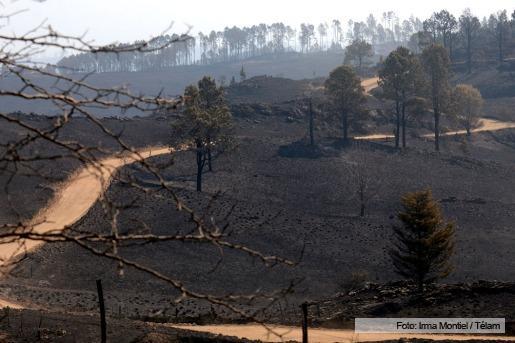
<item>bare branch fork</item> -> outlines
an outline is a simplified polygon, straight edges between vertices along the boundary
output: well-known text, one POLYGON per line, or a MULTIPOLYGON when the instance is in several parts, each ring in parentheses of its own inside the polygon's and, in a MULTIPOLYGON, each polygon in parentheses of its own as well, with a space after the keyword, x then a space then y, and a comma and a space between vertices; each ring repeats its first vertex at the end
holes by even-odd
MULTIPOLYGON (((88 82, 89 73, 77 79, 72 76, 60 74, 31 61, 33 56, 45 49, 56 48, 73 52, 122 54, 129 52, 147 53, 163 49, 174 43, 189 39, 188 33, 164 42, 157 37, 149 40, 127 45, 118 44, 99 46, 85 40, 84 36, 75 37, 62 34, 43 24, 22 35, 7 35, 0 32, 0 63, 2 76, 9 76, 21 84, 13 89, 0 89, 0 96, 16 98, 25 101, 42 101, 52 104, 61 114, 53 118, 52 126, 44 128, 18 114, 0 112, 1 127, 16 129, 24 135, 0 139, 0 176, 5 179, 4 190, 13 209, 17 205, 11 203, 10 186, 14 178, 19 176, 40 178, 51 184, 56 183, 52 175, 48 175, 38 167, 39 163, 51 163, 71 160, 78 162, 79 168, 89 168, 100 180, 105 191, 112 177, 139 191, 159 197, 169 197, 177 210, 187 215, 188 221, 194 225, 194 230, 189 234, 156 235, 150 232, 146 223, 140 223, 140 227, 147 233, 122 233, 119 229, 118 217, 121 210, 133 207, 133 202, 123 206, 118 206, 106 196, 101 196, 100 201, 110 222, 110 229, 108 233, 79 232, 75 227, 64 227, 42 233, 34 229, 38 224, 46 223, 45 219, 28 223, 20 213, 17 220, 0 226, 0 244, 18 244, 12 255, 1 262, 1 269, 7 273, 16 265, 29 256, 27 241, 38 241, 46 243, 71 243, 92 254, 118 263, 120 269, 127 267, 135 269, 164 282, 180 293, 179 301, 185 297, 204 301, 227 308, 232 312, 245 318, 260 322, 257 316, 265 310, 266 305, 254 311, 245 310, 238 302, 265 301, 269 306, 293 291, 296 281, 284 289, 269 293, 233 294, 218 296, 191 290, 182 283, 179 277, 172 277, 146 265, 122 256, 119 250, 132 245, 142 245, 163 242, 181 242, 191 244, 208 244, 216 248, 222 257, 224 249, 233 250, 259 260, 268 268, 278 265, 295 266, 298 262, 259 251, 248 246, 230 241, 225 227, 219 227, 214 220, 209 219, 185 203, 162 174, 161 168, 148 159, 149 155, 143 150, 133 148, 118 134, 109 129, 95 114, 98 109, 112 109, 121 111, 136 110, 145 114, 155 113, 165 108, 177 108, 184 99, 166 97, 161 94, 149 96, 135 94, 125 87, 98 87, 88 82), (107 149, 64 138, 62 131, 78 115, 92 124, 100 134, 116 143, 116 149, 107 149), (128 159, 157 180, 158 188, 154 193, 142 187, 136 178, 131 177, 124 179, 116 174, 116 169, 109 165, 105 159, 112 156, 128 159), (42 78, 51 81, 52 86, 40 84, 42 78)), ((185 144, 169 150, 171 154, 193 148, 185 144)), ((1 19, 8 19, 14 14, 6 14, 1 19)))

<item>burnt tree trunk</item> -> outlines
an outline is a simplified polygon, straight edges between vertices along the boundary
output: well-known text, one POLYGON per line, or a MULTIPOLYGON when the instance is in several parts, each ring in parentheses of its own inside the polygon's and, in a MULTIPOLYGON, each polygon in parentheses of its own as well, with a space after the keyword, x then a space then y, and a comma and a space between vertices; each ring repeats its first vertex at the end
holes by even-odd
POLYGON ((472 33, 469 31, 472 29, 468 29, 467 32, 467 64, 468 74, 471 74, 472 70, 472 53, 471 49, 472 33))
POLYGON ((400 128, 401 124, 400 111, 400 103, 397 99, 396 104, 396 122, 395 141, 395 147, 398 148, 399 148, 400 142, 400 128))
POLYGON ((405 148, 406 148, 406 117, 405 112, 406 108, 405 101, 403 101, 402 106, 402 147, 405 148))
POLYGON ((449 56, 451 63, 453 60, 453 43, 452 32, 449 37, 449 56))
MULTIPOLYGON (((365 183, 364 175, 360 175, 360 179, 358 185, 359 186, 358 191, 359 195, 360 211, 360 217, 364 217, 365 215, 366 204, 365 195, 366 184, 365 183)), ((361 174, 365 171, 360 171, 361 174)))
POLYGON ((203 147, 201 142, 197 141, 196 146, 196 153, 197 171, 196 184, 196 188, 197 192, 202 192, 202 176, 203 170, 205 163, 205 154, 203 150, 203 147))
POLYGON ((310 141, 310 145, 313 146, 315 145, 314 130, 314 115, 312 105, 312 100, 310 97, 309 102, 309 129, 310 141))
POLYGON ((102 285, 101 280, 96 280, 97 291, 98 295, 99 303, 101 331, 101 343, 106 343, 107 339, 107 331, 106 322, 105 309, 103 293, 102 285))
POLYGON ((208 171, 211 172, 213 171, 212 166, 212 153, 211 148, 208 148, 207 151, 208 168, 208 171))
POLYGON ((308 305, 307 303, 303 303, 301 306, 302 312, 302 343, 308 343, 308 305))
POLYGON ((342 114, 342 121, 343 139, 344 143, 347 143, 348 141, 348 116, 347 111, 343 111, 342 114))
MULTIPOLYGON (((499 63, 501 66, 504 60, 503 45, 504 34, 503 36, 503 31, 502 27, 499 27, 499 34, 498 43, 499 57, 498 55, 499 61, 499 63)), ((498 25, 502 25, 500 22, 498 25)))
POLYGON ((435 140, 435 150, 438 151, 440 150, 439 140, 440 136, 439 128, 440 116, 439 109, 435 108, 434 113, 435 126, 434 130, 435 140))

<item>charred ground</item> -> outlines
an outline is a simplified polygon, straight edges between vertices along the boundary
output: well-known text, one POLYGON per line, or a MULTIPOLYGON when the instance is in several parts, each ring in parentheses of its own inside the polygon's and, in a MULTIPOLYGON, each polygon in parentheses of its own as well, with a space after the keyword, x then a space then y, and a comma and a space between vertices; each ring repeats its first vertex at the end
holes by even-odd
MULTIPOLYGON (((228 89, 235 118, 237 145, 234 150, 215 158, 215 172, 205 174, 205 192, 198 195, 194 188, 194 156, 189 152, 153 159, 165 168, 163 174, 185 202, 228 226, 233 243, 243 243, 266 252, 300 261, 295 268, 276 267, 269 269, 248 258, 225 253, 219 266, 219 250, 193 245, 129 247, 124 249, 130 257, 182 278, 189 287, 224 294, 232 292, 251 292, 257 289, 271 290, 287 286, 291 280, 303 280, 288 300, 289 307, 300 301, 322 299, 342 291, 354 275, 361 275, 364 280, 381 283, 396 280, 387 253, 391 246, 391 231, 400 196, 406 192, 430 187, 443 207, 446 217, 457 222, 457 250, 454 259, 455 271, 448 282, 470 282, 480 279, 512 281, 515 257, 512 246, 515 205, 513 172, 515 165, 515 132, 511 130, 475 134, 470 140, 460 136, 445 137, 440 154, 432 153, 432 140, 417 137, 431 130, 431 116, 427 114, 412 120, 407 150, 399 152, 386 140, 342 146, 339 142, 337 127, 317 121, 318 154, 306 153, 307 124, 305 116, 294 108, 306 89, 307 81, 295 81, 261 76, 228 89), (355 161, 357 154, 366 155, 374 195, 370 201, 364 218, 359 217, 354 181, 349 177, 347 166, 355 161)), ((107 296, 108 312, 132 318, 162 317, 172 320, 211 321, 209 305, 190 302, 177 306, 169 300, 177 294, 164 284, 148 280, 148 276, 127 269, 124 278, 116 276, 116 266, 66 244, 48 244, 31 254, 15 271, 15 277, 2 281, 2 295, 36 307, 89 312, 96 310, 94 279, 104 279, 107 296)), ((128 230, 144 221, 156 233, 188 232, 190 228, 185 217, 174 210, 169 198, 158 201, 120 183, 113 183, 106 196, 121 203, 134 201, 137 206, 121 213, 120 221, 128 230)), ((42 163, 41 170, 56 178, 29 182, 21 177, 12 181, 11 188, 16 190, 15 199, 25 205, 18 210, 21 218, 29 218, 52 196, 54 183, 65 178, 77 166, 64 161, 59 165, 42 163), (41 190, 34 194, 26 191, 35 188, 41 190)), ((163 114, 150 117, 126 119, 104 118, 103 122, 133 146, 160 145, 169 142, 171 119, 163 114)), ((373 111, 359 126, 360 133, 375 132, 391 133, 391 105, 369 96, 368 105, 373 111)), ((68 138, 87 143, 99 142, 108 150, 116 144, 104 140, 79 118, 72 122, 65 134, 68 138)), ((98 203, 74 229, 98 232, 110 229, 102 206, 98 203)), ((488 99, 486 114, 501 120, 513 120, 513 113, 504 105, 514 98, 488 99)), ((144 186, 152 188, 156 180, 132 165, 121 172, 138 176, 144 186)), ((52 118, 20 115, 24 119, 38 122, 43 126, 52 124, 52 118)), ((5 221, 16 217, 6 204, 1 213, 5 221)), ((232 317, 226 310, 216 309, 218 321, 232 317)), ((24 132, 7 132, 4 137, 21 136, 24 132)), ((445 124, 449 130, 454 124, 449 120, 445 124)))

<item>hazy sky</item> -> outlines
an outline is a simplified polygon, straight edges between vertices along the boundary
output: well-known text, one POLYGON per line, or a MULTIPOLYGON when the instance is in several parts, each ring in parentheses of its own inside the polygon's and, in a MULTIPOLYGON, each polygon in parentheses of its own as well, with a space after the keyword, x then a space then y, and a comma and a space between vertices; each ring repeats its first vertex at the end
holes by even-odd
POLYGON ((349 19, 362 20, 371 12, 379 16, 385 11, 395 10, 401 18, 408 17, 412 14, 424 18, 436 10, 446 9, 459 16, 464 8, 469 7, 477 15, 482 17, 500 9, 507 9, 511 13, 515 7, 514 0, 433 0, 429 1, 383 0, 354 1, 334 0, 202 0, 198 1, 154 0, 48 0, 41 2, 30 0, 3 0, 4 5, 3 12, 10 12, 16 9, 28 9, 28 11, 13 18, 8 26, 1 29, 20 33, 40 23, 45 20, 59 31, 74 34, 81 34, 88 30, 87 37, 100 43, 132 41, 136 39, 146 39, 165 30, 171 22, 176 22, 173 31, 183 33, 186 29, 186 23, 193 26, 193 33, 235 25, 248 25, 264 22, 269 23, 280 21, 296 26, 302 22, 318 23, 322 21, 330 21, 336 18, 346 23, 349 19))

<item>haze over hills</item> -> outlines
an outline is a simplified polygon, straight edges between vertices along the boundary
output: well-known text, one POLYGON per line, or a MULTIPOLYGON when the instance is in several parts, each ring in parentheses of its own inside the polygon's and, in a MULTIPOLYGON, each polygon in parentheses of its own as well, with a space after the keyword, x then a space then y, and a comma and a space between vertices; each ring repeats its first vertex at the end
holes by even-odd
MULTIPOLYGON (((126 86, 135 94, 145 94, 152 95, 161 94, 174 97, 181 94, 186 86, 194 83, 204 75, 209 75, 218 80, 224 77, 227 86, 233 76, 239 81, 242 65, 248 77, 265 75, 292 79, 296 80, 323 77, 327 76, 331 70, 342 63, 344 57, 343 53, 316 53, 307 55, 293 53, 274 57, 264 57, 229 63, 220 63, 202 66, 196 65, 175 67, 165 71, 131 72, 115 72, 92 74, 86 80, 93 85, 100 87, 115 87, 126 86)), ((29 113, 52 115, 60 114, 58 109, 50 103, 43 101, 29 101, 14 98, 4 97, 3 102, 4 110, 10 112, 19 111, 29 113)), ((17 89, 20 85, 19 79, 10 77, 0 79, 0 86, 4 89, 17 89)), ((37 83, 47 87, 53 87, 53 79, 36 76, 37 83)), ((99 110, 94 114, 111 116, 122 115, 121 112, 112 110, 106 111, 99 110)), ((59 87, 66 88, 66 82, 60 82, 59 87)), ((80 78, 83 74, 71 74, 70 76, 80 78)), ((129 112, 124 115, 138 114, 129 112)))

